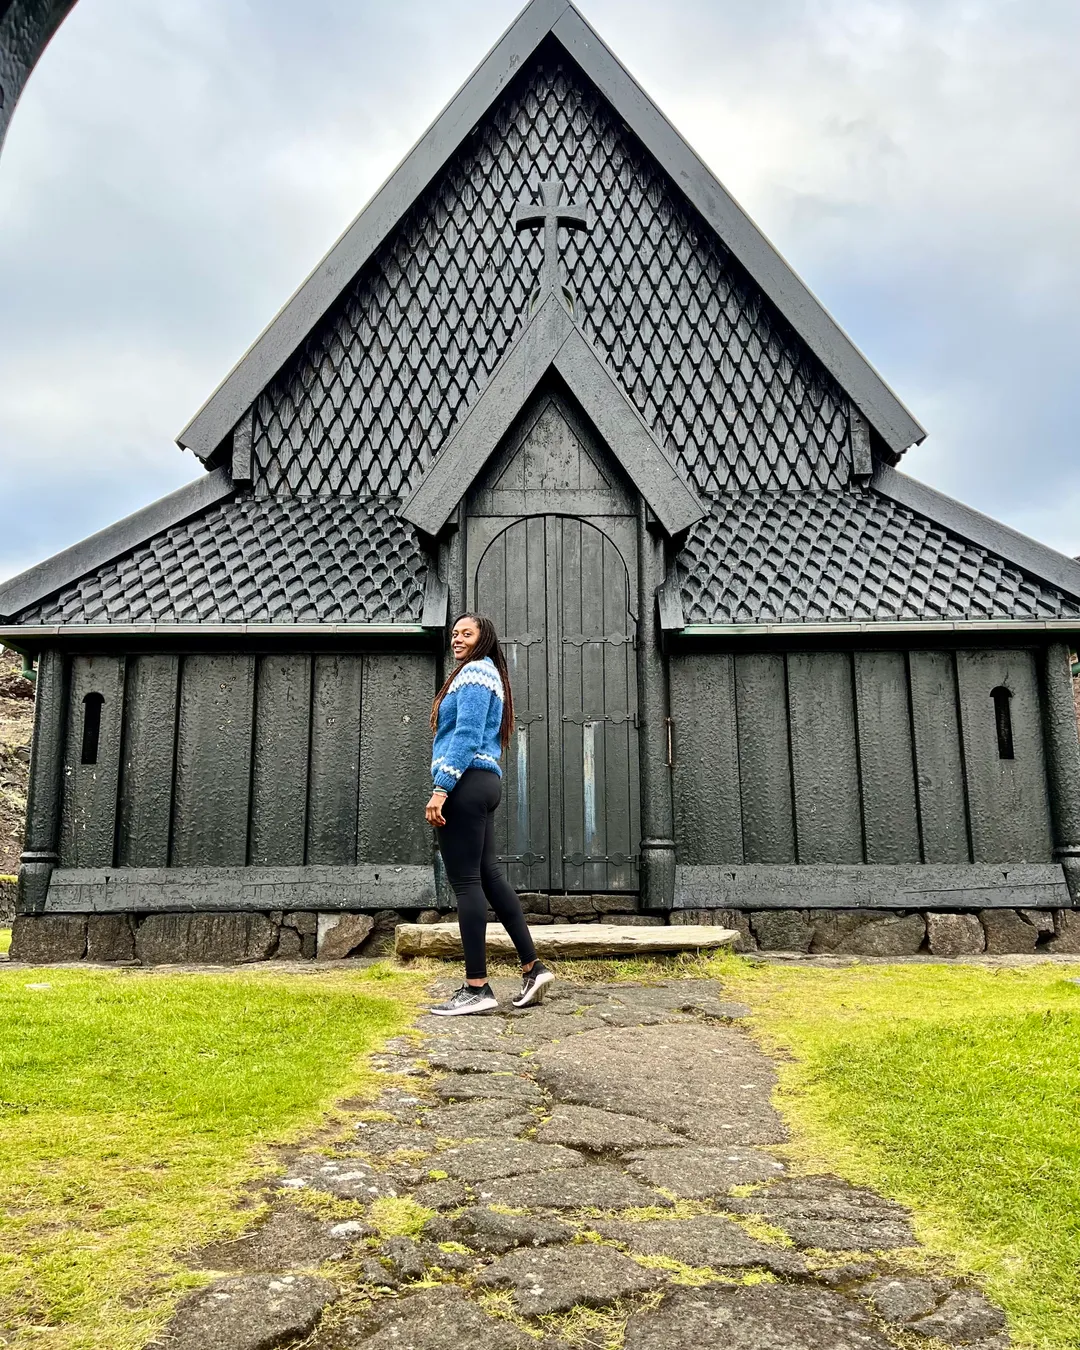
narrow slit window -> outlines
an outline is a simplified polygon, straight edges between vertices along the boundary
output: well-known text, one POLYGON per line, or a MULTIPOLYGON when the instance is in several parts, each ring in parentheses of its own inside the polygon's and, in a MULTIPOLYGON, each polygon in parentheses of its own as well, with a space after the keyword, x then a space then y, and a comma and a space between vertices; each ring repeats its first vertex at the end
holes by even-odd
POLYGON ((85 695, 83 702, 83 723, 81 763, 85 765, 97 764, 101 722, 101 715, 104 697, 101 693, 92 692, 85 695))
POLYGON ((1004 685, 997 687, 991 691, 991 697, 994 703, 996 732, 999 759, 1014 759, 1013 738, 1010 703, 1013 693, 1004 685))

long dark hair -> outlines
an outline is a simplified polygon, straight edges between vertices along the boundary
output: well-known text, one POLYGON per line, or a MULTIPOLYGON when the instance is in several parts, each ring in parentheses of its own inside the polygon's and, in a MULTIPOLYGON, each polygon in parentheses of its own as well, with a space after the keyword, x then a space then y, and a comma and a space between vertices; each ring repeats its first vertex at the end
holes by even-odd
MULTIPOLYGON (((490 619, 468 611, 461 614, 454 620, 453 627, 466 618, 476 622, 479 632, 478 640, 465 661, 472 661, 490 657, 499 673, 503 688, 503 708, 500 736, 501 747, 505 752, 515 725, 512 693, 506 664, 494 625, 490 619)), ((458 663, 452 670, 435 696, 431 711, 430 724, 432 732, 436 732, 440 705, 452 682, 464 663, 458 663)))

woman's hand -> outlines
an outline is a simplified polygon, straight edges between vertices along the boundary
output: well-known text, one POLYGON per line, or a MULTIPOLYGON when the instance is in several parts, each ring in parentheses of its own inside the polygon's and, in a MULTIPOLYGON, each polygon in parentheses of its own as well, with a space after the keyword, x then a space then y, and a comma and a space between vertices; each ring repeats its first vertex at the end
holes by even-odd
POLYGON ((425 809, 425 815, 428 823, 433 826, 438 827, 444 826, 446 822, 442 812, 442 808, 446 799, 446 793, 433 792, 425 809))

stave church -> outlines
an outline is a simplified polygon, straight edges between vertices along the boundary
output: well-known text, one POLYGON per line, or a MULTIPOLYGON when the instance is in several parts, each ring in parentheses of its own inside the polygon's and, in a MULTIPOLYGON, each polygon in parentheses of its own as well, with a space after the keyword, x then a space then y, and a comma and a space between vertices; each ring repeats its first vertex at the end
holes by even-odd
POLYGON ((0 641, 35 660, 38 686, 31 783, 13 953, 29 959, 243 960, 363 949, 387 922, 453 908, 423 810, 430 786, 429 704, 446 670, 448 623, 466 607, 492 616, 504 640, 518 713, 499 812, 501 857, 537 922, 613 914, 648 925, 725 918, 751 946, 878 952, 1080 949, 1073 913, 1080 865, 1080 759, 1069 666, 1080 628, 1080 564, 918 483, 898 466, 925 430, 568 0, 532 0, 388 180, 177 437, 206 470, 197 480, 0 586, 0 641))

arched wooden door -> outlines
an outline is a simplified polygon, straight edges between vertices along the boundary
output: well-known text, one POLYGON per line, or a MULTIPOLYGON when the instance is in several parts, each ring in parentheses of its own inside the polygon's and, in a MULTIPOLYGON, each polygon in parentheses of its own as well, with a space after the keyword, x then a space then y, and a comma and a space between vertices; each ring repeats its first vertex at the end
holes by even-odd
POLYGON ((617 547, 600 529, 578 518, 549 515, 521 518, 499 534, 483 553, 475 577, 475 606, 494 620, 505 646, 517 713, 517 729, 504 760, 503 804, 497 816, 500 850, 513 885, 523 890, 636 891, 639 800, 634 632, 627 567, 617 547))

